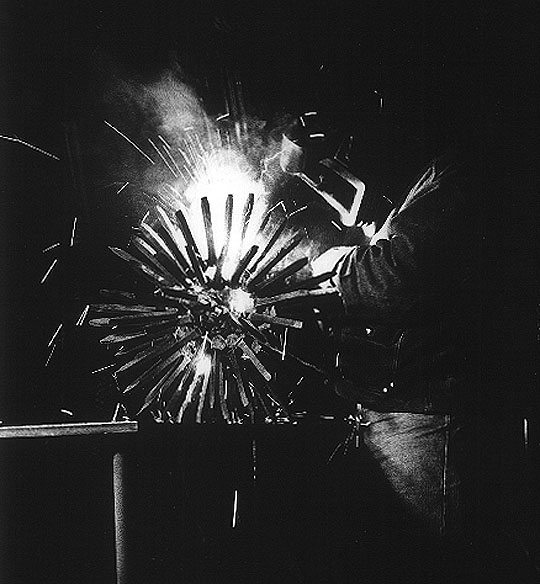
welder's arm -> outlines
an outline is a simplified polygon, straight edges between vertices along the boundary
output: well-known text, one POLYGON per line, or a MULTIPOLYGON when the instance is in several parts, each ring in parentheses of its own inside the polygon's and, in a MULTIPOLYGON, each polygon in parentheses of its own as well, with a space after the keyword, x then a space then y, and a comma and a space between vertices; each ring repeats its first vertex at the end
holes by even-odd
POLYGON ((336 269, 336 275, 333 279, 333 283, 338 289, 347 314, 371 320, 385 320, 403 316, 415 308, 420 300, 419 278, 421 269, 416 242, 407 234, 397 234, 388 239, 380 239, 373 245, 354 248, 342 259, 336 269))
POLYGON ((456 191, 452 188, 440 188, 426 194, 405 210, 391 218, 386 235, 371 245, 352 248, 344 255, 335 268, 336 272, 333 282, 339 290, 346 312, 349 316, 370 320, 384 321, 405 318, 422 305, 425 280, 433 266, 427 258, 440 257, 439 250, 454 249, 458 254, 457 240, 456 191))

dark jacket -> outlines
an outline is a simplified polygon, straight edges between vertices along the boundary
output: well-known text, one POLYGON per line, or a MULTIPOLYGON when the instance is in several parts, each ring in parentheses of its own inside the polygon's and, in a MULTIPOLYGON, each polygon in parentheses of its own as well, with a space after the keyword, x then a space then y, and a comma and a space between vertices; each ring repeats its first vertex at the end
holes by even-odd
POLYGON ((480 287, 481 266, 478 215, 480 198, 475 191, 475 182, 465 164, 454 156, 448 155, 431 162, 408 191, 369 246, 353 248, 340 263, 336 281, 346 311, 338 337, 340 380, 337 384, 337 391, 374 410, 437 413, 449 412, 458 406, 467 407, 476 400, 476 374, 479 343, 480 287))

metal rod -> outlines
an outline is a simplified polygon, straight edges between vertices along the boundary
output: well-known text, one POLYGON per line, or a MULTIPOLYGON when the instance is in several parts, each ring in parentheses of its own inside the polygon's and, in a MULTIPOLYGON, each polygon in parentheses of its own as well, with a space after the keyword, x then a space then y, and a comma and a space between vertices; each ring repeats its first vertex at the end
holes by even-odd
POLYGON ((120 344, 132 340, 139 338, 146 337, 146 334, 143 330, 142 332, 138 332, 127 334, 111 334, 101 339, 100 343, 105 345, 120 344))
POLYGON ((116 577, 116 584, 128 584, 128 550, 126 512, 126 496, 125 492, 126 476, 126 466, 123 452, 114 452, 112 462, 113 484, 114 514, 115 538, 115 555, 116 577))
POLYGON ((282 218, 269 238, 265 246, 261 252, 254 265, 254 270, 258 266, 260 262, 264 259, 271 250, 281 235, 287 223, 287 218, 282 218))
POLYGON ((169 388, 173 387, 172 395, 166 400, 164 399, 166 403, 166 412, 171 421, 175 420, 177 413, 185 398, 187 385, 187 382, 194 370, 194 363, 192 359, 185 357, 181 365, 181 368, 178 373, 174 375, 172 384, 169 384, 169 388))
POLYGON ((287 289, 287 292, 291 292, 304 289, 312 289, 318 287, 322 283, 328 280, 334 276, 336 272, 332 271, 321 274, 318 276, 312 277, 302 281, 291 284, 287 289))
POLYGON ((234 199, 232 194, 227 195, 225 210, 225 238, 218 262, 217 261, 216 281, 220 281, 223 268, 228 254, 232 230, 233 206, 234 199))
POLYGON ((190 287, 191 283, 188 277, 188 270, 183 271, 183 268, 176 263, 169 255, 159 250, 156 255, 156 260, 168 270, 176 279, 180 283, 185 286, 190 287))
POLYGON ((300 258, 276 273, 271 277, 267 280, 255 286, 259 294, 264 290, 270 288, 279 282, 283 280, 302 269, 304 267, 309 263, 309 258, 300 258))
POLYGON ((208 198, 206 196, 201 198, 201 207, 202 213, 205 229, 208 253, 208 257, 207 259, 208 265, 215 265, 216 261, 216 256, 214 239, 210 206, 208 198))
POLYGON ((186 290, 176 288, 168 287, 163 287, 162 290, 166 295, 191 301, 197 301, 198 298, 197 295, 193 294, 186 290))
POLYGON ((252 245, 246 254, 241 258, 235 271, 231 278, 231 285, 234 286, 238 285, 247 267, 260 248, 256 245, 252 245))
POLYGON ((262 221, 259 228, 259 231, 263 231, 268 223, 273 212, 273 211, 279 207, 284 205, 283 201, 279 201, 279 202, 269 209, 262 221))
POLYGON ((202 260, 195 241, 183 212, 180 209, 176 211, 175 216, 186 243, 186 250, 197 278, 202 285, 206 282, 202 269, 202 260))
POLYGON ((157 206, 156 208, 158 220, 161 227, 156 231, 165 243, 170 254, 171 253, 178 263, 180 267, 190 276, 192 272, 186 259, 180 248, 179 244, 176 240, 175 235, 175 228, 173 224, 166 213, 161 207, 157 206))
POLYGON ((185 356, 180 363, 175 367, 174 367, 167 373, 158 382, 150 391, 147 395, 143 404, 137 414, 138 416, 153 403, 163 391, 167 384, 172 385, 176 379, 190 362, 185 356))
POLYGON ((249 193, 245 203, 242 215, 242 219, 243 223, 242 228, 241 241, 243 242, 248 228, 253 209, 254 205, 254 193, 249 193))
POLYGON ((241 403, 243 407, 247 409, 249 414, 252 419, 254 414, 254 413, 252 404, 248 397, 246 392, 243 378, 239 363, 235 353, 234 354, 234 348, 229 354, 229 358, 233 374, 236 379, 239 394, 241 403))
POLYGON ((263 265, 256 274, 252 277, 248 283, 248 287, 254 286, 259 282, 263 280, 266 275, 270 272, 272 268, 276 265, 283 259, 302 241, 304 234, 300 232, 293 236, 291 240, 282 248, 278 251, 276 255, 263 265))
POLYGON ((148 279, 154 284, 160 286, 167 281, 161 275, 157 273, 142 262, 130 254, 119 248, 109 246, 109 249, 119 257, 130 264, 133 268, 141 273, 144 277, 148 279))
POLYGON ((300 290, 269 297, 261 298, 255 300, 255 307, 261 307, 292 300, 296 300, 304 298, 309 298, 326 296, 337 295, 337 289, 333 288, 328 289, 304 290, 300 290))
POLYGON ((241 349, 244 354, 253 364, 257 370, 263 377, 267 381, 271 381, 272 377, 271 373, 267 370, 252 350, 242 338, 238 343, 238 347, 241 349))
POLYGON ((129 325, 150 322, 154 320, 162 321, 171 319, 183 323, 187 323, 192 321, 192 317, 189 315, 179 315, 178 311, 159 311, 151 312, 131 313, 118 316, 89 319, 90 326, 99 327, 110 327, 124 324, 129 325))
POLYGON ((174 340, 172 341, 164 341, 149 349, 143 350, 138 353, 131 359, 114 372, 118 374, 123 372, 137 364, 141 363, 146 360, 152 361, 153 359, 164 358, 168 357, 171 351, 176 349, 174 340))
MULTIPOLYGON (((179 270, 171 260, 172 270, 168 269, 163 263, 159 261, 158 254, 152 247, 147 244, 145 240, 136 236, 131 239, 131 244, 140 255, 143 256, 144 260, 150 264, 152 269, 165 279, 173 283, 182 284, 187 281, 185 276, 179 270)), ((162 260, 167 260, 166 254, 162 254, 162 260)))
MULTIPOLYGON (((147 314, 151 315, 155 313, 157 307, 138 304, 139 305, 126 305, 114 303, 99 303, 91 305, 91 313, 132 314, 147 314)), ((174 308, 169 310, 175 310, 174 308)))
POLYGON ((249 318, 254 324, 266 323, 281 326, 294 328, 301 329, 303 325, 303 322, 295 319, 286 318, 273 316, 271 315, 256 313, 252 313, 249 318))
POLYGON ((229 411, 226 399, 226 394, 224 380, 223 364, 216 352, 216 356, 217 370, 215 380, 217 387, 217 391, 219 395, 219 401, 222 414, 223 417, 226 422, 230 423, 231 419, 230 411, 229 411))
POLYGON ((200 391, 198 407, 197 406, 196 421, 198 423, 202 423, 204 405, 206 400, 207 395, 209 386, 211 370, 204 373, 201 391, 200 391))

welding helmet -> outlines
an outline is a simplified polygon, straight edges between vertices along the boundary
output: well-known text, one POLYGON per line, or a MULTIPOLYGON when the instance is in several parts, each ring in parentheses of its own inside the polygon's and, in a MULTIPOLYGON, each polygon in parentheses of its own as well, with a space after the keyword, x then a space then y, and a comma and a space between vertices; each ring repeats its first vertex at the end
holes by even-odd
POLYGON ((323 64, 314 76, 310 95, 306 100, 306 107, 284 133, 281 163, 283 170, 290 173, 304 172, 308 174, 313 173, 318 162, 324 158, 337 158, 346 164, 355 163, 351 158, 363 158, 362 166, 366 168, 372 166, 368 159, 381 150, 385 133, 383 128, 384 100, 380 84, 373 83, 374 74, 343 64, 323 64))
POLYGON ((316 106, 301 113, 283 134, 280 162, 282 169, 286 172, 300 177, 325 199, 339 214, 342 225, 351 226, 358 222, 367 223, 377 222, 379 215, 386 217, 388 209, 380 209, 381 190, 378 186, 384 173, 386 150, 386 136, 384 120, 384 101, 382 92, 364 76, 355 77, 343 69, 329 67, 319 71, 311 102, 316 106), (341 178, 346 177, 345 183, 341 180, 336 183, 336 174, 341 178))

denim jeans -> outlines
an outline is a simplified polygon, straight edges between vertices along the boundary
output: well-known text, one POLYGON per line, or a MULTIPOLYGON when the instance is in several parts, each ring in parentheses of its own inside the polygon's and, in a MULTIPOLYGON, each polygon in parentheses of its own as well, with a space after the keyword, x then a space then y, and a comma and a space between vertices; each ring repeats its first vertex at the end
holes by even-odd
POLYGON ((418 525, 432 535, 447 536, 456 534, 461 528, 461 480, 459 464, 465 449, 462 425, 450 414, 438 415, 411 413, 385 413, 359 408, 359 414, 362 420, 364 445, 380 469, 406 515, 418 520, 418 525))

